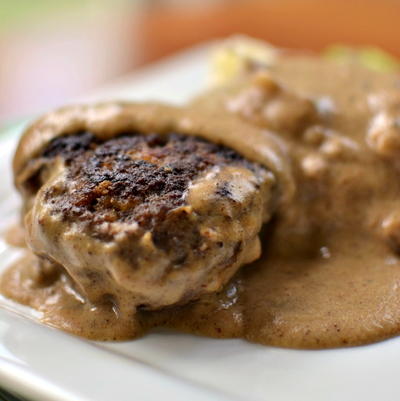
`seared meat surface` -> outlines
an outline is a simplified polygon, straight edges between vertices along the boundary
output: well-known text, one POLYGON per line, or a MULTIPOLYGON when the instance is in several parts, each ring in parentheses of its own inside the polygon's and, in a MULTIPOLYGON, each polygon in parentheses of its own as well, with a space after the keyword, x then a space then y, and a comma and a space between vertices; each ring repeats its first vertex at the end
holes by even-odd
POLYGON ((42 155, 49 169, 48 178, 35 198, 34 204, 26 219, 30 246, 38 254, 44 256, 65 267, 87 297, 93 301, 104 294, 99 289, 98 280, 107 281, 110 293, 128 291, 139 305, 151 309, 187 301, 207 292, 219 290, 239 267, 256 259, 260 254, 258 234, 264 221, 270 216, 273 175, 265 168, 246 160, 233 150, 193 137, 176 134, 123 134, 102 143, 87 131, 79 134, 58 137, 49 144, 42 155), (93 276, 97 284, 93 286, 93 276))
MULTIPOLYGON (((168 136, 150 135, 123 136, 98 145, 90 134, 86 133, 80 135, 57 138, 44 153, 46 157, 62 156, 68 164, 67 180, 72 183, 74 190, 66 197, 58 197, 55 189, 46 192, 46 200, 55 196, 54 211, 63 215, 64 219, 71 221, 78 218, 85 223, 85 229, 106 240, 112 238, 112 233, 106 233, 100 224, 118 221, 130 223, 137 222, 141 229, 157 231, 158 225, 162 223, 169 211, 185 204, 185 195, 190 183, 204 171, 214 166, 223 166, 234 164, 254 170, 261 168, 244 160, 235 152, 195 138, 174 134, 168 136)), ((218 193, 229 198, 229 192, 221 193, 222 183, 218 193)))

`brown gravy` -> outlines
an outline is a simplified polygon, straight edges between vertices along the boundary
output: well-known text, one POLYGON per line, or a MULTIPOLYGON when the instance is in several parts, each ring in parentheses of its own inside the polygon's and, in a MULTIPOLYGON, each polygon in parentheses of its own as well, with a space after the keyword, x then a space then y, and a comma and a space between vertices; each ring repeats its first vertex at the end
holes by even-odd
POLYGON ((4 235, 5 242, 12 246, 24 248, 26 245, 24 236, 25 236, 23 227, 19 224, 14 224, 9 227, 3 235, 4 235))
POLYGON ((400 334, 400 210, 398 204, 400 196, 400 184, 397 158, 400 152, 400 109, 400 77, 373 73, 353 65, 336 65, 305 57, 286 57, 272 66, 267 76, 236 87, 216 90, 194 101, 192 107, 195 113, 215 113, 224 125, 221 115, 226 109, 257 125, 276 131, 288 148, 294 173, 296 190, 294 195, 263 232, 263 254, 260 260, 241 269, 221 293, 206 296, 189 304, 151 312, 131 309, 115 310, 107 305, 92 305, 84 301, 65 272, 54 266, 39 270, 35 257, 29 254, 4 274, 1 283, 1 293, 15 300, 44 312, 44 322, 70 332, 97 340, 134 338, 155 327, 168 327, 185 332, 220 338, 238 337, 263 344, 296 348, 324 348, 365 344, 400 334))

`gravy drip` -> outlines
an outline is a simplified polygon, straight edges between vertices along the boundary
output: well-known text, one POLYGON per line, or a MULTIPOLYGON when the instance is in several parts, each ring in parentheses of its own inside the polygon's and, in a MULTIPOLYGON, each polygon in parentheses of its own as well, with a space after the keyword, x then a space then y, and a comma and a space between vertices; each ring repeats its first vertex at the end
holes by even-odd
POLYGON ((42 311, 46 323, 85 337, 101 340, 132 338, 139 336, 154 327, 167 327, 180 331, 218 338, 242 338, 262 344, 294 348, 325 348, 366 344, 400 334, 400 328, 400 183, 398 167, 400 152, 400 77, 375 73, 354 65, 335 65, 314 58, 297 56, 280 59, 265 73, 236 86, 214 90, 195 100, 191 106, 194 113, 215 113, 222 127, 225 113, 233 113, 245 120, 273 132, 288 149, 295 179, 295 193, 265 229, 262 238, 263 255, 259 260, 241 269, 222 292, 205 296, 194 302, 157 311, 134 310, 134 306, 125 305, 127 312, 121 313, 109 299, 102 305, 91 305, 83 300, 62 268, 54 266, 38 267, 38 258, 29 255, 7 271, 1 280, 1 292, 11 298, 42 311))

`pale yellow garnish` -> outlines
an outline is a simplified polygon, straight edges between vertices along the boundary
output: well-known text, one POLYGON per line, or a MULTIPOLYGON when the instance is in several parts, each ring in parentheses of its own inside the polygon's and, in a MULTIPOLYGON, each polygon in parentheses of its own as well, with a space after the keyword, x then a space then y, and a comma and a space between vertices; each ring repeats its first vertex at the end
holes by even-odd
POLYGON ((211 83, 214 85, 224 85, 234 80, 244 74, 253 70, 258 67, 267 66, 275 61, 278 50, 276 48, 263 41, 243 36, 237 36, 224 41, 218 45, 212 54, 211 65, 211 83))

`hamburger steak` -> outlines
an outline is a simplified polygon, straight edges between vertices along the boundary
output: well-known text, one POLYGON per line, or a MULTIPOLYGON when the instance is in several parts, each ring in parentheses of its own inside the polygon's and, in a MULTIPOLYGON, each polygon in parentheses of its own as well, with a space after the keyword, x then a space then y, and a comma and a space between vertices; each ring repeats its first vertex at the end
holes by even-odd
POLYGON ((270 218, 274 188, 274 175, 264 167, 248 161, 231 149, 198 138, 175 133, 165 134, 150 134, 126 133, 102 142, 88 131, 62 136, 51 141, 39 158, 43 166, 31 185, 39 189, 25 218, 28 244, 35 253, 46 260, 64 267, 85 297, 93 302, 98 302, 108 293, 116 304, 129 293, 133 303, 149 310, 197 299, 202 294, 219 290, 243 264, 251 262, 260 256, 259 232, 263 223, 270 218))

